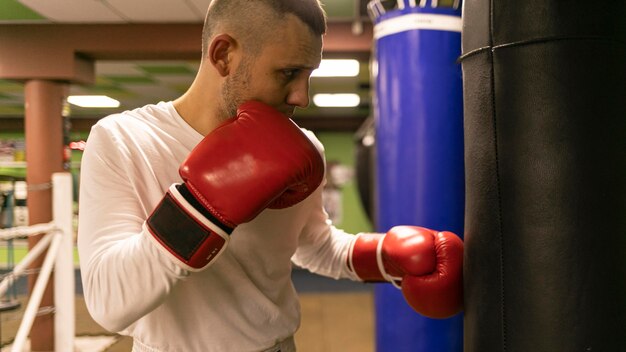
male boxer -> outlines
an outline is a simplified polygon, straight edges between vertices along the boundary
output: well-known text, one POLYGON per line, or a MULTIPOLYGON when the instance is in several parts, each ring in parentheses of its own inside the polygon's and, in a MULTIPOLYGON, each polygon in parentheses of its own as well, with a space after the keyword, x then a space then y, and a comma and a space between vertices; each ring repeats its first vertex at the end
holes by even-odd
POLYGON ((326 29, 325 16, 317 0, 214 0, 209 7, 204 27, 202 60, 197 77, 184 95, 172 102, 164 102, 105 117, 92 128, 82 161, 78 243, 85 298, 90 314, 106 329, 133 337, 133 351, 295 351, 293 336, 300 322, 299 303, 291 281, 291 262, 328 277, 370 281, 390 280, 400 285, 409 302, 418 312, 438 318, 459 312, 462 244, 454 234, 415 227, 398 227, 385 234, 350 235, 330 225, 321 198, 324 171, 323 148, 312 133, 299 129, 289 118, 296 107, 307 107, 309 76, 321 61, 322 37, 326 29))

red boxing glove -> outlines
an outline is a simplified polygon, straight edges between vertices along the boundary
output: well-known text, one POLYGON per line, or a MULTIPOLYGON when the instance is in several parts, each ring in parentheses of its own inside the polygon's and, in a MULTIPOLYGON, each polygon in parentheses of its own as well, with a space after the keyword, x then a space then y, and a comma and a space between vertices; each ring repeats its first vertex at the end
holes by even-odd
POLYGON ((268 206, 274 208, 285 208, 295 204, 309 196, 321 183, 324 171, 323 161, 319 152, 305 134, 287 117, 271 107, 257 101, 250 101, 240 106, 236 117, 228 120, 208 135, 192 152, 180 168, 180 174, 188 188, 203 205, 225 225, 232 227, 251 220, 268 206))
POLYGON ((184 183, 172 185, 163 199, 146 222, 148 230, 167 253, 184 268, 194 271, 205 267, 220 254, 227 244, 230 234, 237 225, 252 220, 267 207, 282 208, 292 206, 308 197, 321 183, 324 173, 324 164, 321 154, 306 135, 286 116, 271 107, 257 101, 250 101, 240 106, 236 116, 228 120, 206 136, 191 152, 178 169, 184 183))
POLYGON ((463 252, 463 241, 452 232, 440 232, 416 226, 396 226, 384 234, 359 234, 354 240, 348 254, 348 266, 363 281, 375 282, 388 281, 400 288, 408 304, 419 313, 430 318, 445 318, 453 316, 462 310, 463 294, 462 270, 463 252))

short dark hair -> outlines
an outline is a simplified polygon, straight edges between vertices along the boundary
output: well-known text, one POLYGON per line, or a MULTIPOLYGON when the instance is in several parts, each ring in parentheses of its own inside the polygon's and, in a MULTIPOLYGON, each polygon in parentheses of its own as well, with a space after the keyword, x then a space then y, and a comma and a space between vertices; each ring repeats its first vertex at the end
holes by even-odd
POLYGON ((239 29, 240 35, 249 37, 252 44, 262 42, 259 38, 271 34, 267 32, 275 22, 282 20, 286 14, 294 15, 307 25, 313 34, 321 36, 327 32, 326 15, 319 0, 212 0, 208 9, 204 24, 202 36, 202 49, 203 59, 207 54, 209 41, 216 33, 221 24, 228 23, 231 28, 239 29))

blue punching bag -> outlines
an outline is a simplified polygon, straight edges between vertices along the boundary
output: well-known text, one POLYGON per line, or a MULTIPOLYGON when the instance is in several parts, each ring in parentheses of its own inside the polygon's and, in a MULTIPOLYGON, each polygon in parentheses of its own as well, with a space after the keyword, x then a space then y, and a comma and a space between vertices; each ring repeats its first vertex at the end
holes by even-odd
MULTIPOLYGON (((461 53, 461 4, 457 1, 422 1, 400 0, 391 7, 388 2, 372 1, 367 5, 374 22, 375 55, 372 65, 375 89, 374 111, 376 134, 376 226, 378 231, 383 232, 396 225, 417 225, 437 230, 447 230, 462 236, 464 219, 464 172, 462 84, 461 67, 456 61, 461 53)), ((389 284, 378 284, 375 289, 376 333, 376 345, 379 352, 421 351, 428 352, 461 351, 463 344, 462 314, 448 319, 437 320, 424 317, 415 312, 406 304, 401 291, 389 284)))

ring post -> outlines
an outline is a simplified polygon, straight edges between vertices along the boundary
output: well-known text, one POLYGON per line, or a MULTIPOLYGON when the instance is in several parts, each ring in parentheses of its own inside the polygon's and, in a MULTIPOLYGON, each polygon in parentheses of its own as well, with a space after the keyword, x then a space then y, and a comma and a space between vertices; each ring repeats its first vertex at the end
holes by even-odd
POLYGON ((74 303, 75 287, 73 257, 73 214, 72 177, 70 173, 63 173, 56 173, 52 175, 53 189, 53 221, 62 232, 62 237, 55 265, 54 285, 55 321, 55 351, 74 351, 75 321, 75 310, 74 303))

